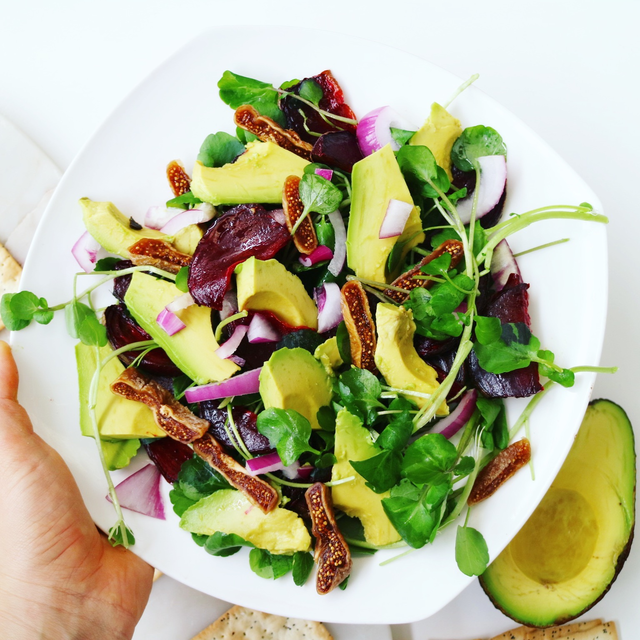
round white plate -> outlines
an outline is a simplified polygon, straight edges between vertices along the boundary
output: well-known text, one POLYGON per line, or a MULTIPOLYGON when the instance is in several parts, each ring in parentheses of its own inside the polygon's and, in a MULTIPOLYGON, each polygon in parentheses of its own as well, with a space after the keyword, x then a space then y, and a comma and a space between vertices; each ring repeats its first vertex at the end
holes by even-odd
MULTIPOLYGON (((461 81, 429 63, 385 46, 317 31, 241 28, 215 29, 198 38, 163 65, 135 90, 104 124, 69 168, 54 196, 36 236, 24 273, 23 286, 55 304, 70 298, 72 274, 78 269, 69 249, 83 230, 77 199, 111 200, 127 215, 138 215, 171 197, 163 172, 168 161, 179 157, 190 170, 204 137, 218 130, 233 132, 232 111, 218 99, 216 83, 225 69, 277 84, 331 69, 345 90, 347 100, 359 116, 388 103, 419 127, 434 101, 445 102, 461 81)), ((272 583, 255 576, 249 568, 245 550, 229 558, 211 558, 182 531, 172 513, 165 523, 132 512, 127 518, 137 537, 136 553, 168 575, 206 593, 234 602, 273 613, 336 622, 367 623, 398 623, 418 620, 437 612, 472 581, 458 571, 454 557, 455 526, 448 528, 432 545, 381 568, 380 562, 399 553, 390 551, 355 561, 348 589, 318 597, 312 580, 300 589, 288 577, 272 583)), ((514 252, 562 238, 571 237, 570 242, 521 257, 520 264, 525 281, 531 283, 531 313, 534 332, 563 366, 598 364, 605 325, 607 293, 606 230, 601 224, 557 220, 538 224, 511 238, 514 252)), ((95 521, 106 530, 114 521, 93 441, 79 436, 76 376, 72 339, 66 335, 62 316, 46 327, 32 326, 12 337, 24 383, 20 397, 32 416, 38 432, 61 452, 76 478, 95 521)), ((473 509, 470 524, 484 533, 493 559, 521 527, 544 494, 568 452, 589 398, 594 376, 582 374, 572 389, 554 388, 541 403, 530 422, 536 481, 527 469, 522 470, 491 499, 473 509)), ((449 110, 467 126, 483 123, 497 128, 509 147, 509 191, 505 212, 520 212, 550 204, 576 204, 587 200, 600 209, 596 196, 556 154, 512 115, 473 86, 457 98, 449 110)), ((508 401, 508 416, 512 424, 527 401, 508 401)))

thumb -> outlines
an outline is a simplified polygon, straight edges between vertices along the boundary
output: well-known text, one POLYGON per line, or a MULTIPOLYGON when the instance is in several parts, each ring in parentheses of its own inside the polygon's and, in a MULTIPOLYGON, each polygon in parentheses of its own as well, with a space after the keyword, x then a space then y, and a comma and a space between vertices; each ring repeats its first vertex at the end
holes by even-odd
POLYGON ((10 400, 17 401, 18 383, 18 370, 9 345, 5 341, 0 341, 0 400, 10 400))

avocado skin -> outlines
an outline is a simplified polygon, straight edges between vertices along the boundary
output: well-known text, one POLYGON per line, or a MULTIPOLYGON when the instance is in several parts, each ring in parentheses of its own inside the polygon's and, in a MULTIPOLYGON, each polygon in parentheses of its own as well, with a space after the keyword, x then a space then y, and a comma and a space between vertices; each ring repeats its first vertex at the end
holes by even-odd
MULTIPOLYGON (((496 585, 500 585, 502 575, 492 576, 492 566, 507 554, 514 543, 513 540, 509 545, 480 578, 480 583, 483 589, 496 608, 517 622, 530 627, 546 628, 566 623, 584 614, 604 598, 620 573, 629 555, 635 532, 636 468, 635 439, 632 426, 624 409, 612 401, 605 399, 597 399, 590 402, 583 426, 587 420, 589 413, 602 408, 613 413, 620 430, 627 433, 622 435, 629 440, 633 464, 627 469, 626 480, 633 483, 632 491, 625 498, 624 486, 626 482, 622 481, 623 489, 618 484, 612 495, 612 502, 618 502, 627 517, 629 530, 622 534, 628 536, 615 561, 611 575, 606 585, 594 584, 589 590, 596 592, 593 599, 580 608, 560 615, 553 615, 555 589, 549 589, 547 585, 540 585, 540 588, 550 600, 549 614, 536 612, 538 620, 534 620, 503 601, 502 595, 496 585)), ((523 593, 534 583, 523 574, 523 593)), ((580 432, 565 464, 569 463, 580 437, 580 432)), ((554 488, 565 467, 563 466, 550 490, 554 488)), ((605 549, 601 554, 614 549, 605 549)), ((506 590, 512 585, 503 585, 506 590)), ((523 605, 528 596, 523 596, 523 605)), ((600 515, 600 520, 608 514, 600 515)), ((621 463, 620 468, 626 468, 621 463)), ((571 585, 571 579, 566 582, 571 585)), ((563 598, 562 593, 557 598, 563 598)), ((572 579, 576 580, 580 574, 572 579)), ((578 473, 578 483, 580 478, 578 473)))

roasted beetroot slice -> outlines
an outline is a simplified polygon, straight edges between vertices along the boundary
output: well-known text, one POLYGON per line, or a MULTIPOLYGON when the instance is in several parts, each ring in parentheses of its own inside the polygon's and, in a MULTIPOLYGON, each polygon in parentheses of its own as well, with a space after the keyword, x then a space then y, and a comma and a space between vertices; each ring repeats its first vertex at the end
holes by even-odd
MULTIPOLYGON (((540 384, 537 364, 533 363, 527 367, 503 374, 492 374, 481 368, 474 352, 472 351, 467 362, 470 375, 473 381, 473 386, 486 396, 494 398, 519 397, 526 397, 536 394, 544 388, 540 384)), ((528 313, 528 284, 522 282, 520 277, 515 273, 510 275, 505 287, 499 292, 495 294, 487 306, 484 315, 499 318, 502 323, 523 323, 530 327, 530 317, 528 313)))
MULTIPOLYGON (((453 349, 444 353, 437 354, 425 359, 428 364, 433 367, 436 372, 438 382, 442 383, 451 370, 457 349, 453 349)), ((466 366, 463 362, 462 366, 459 370, 448 394, 447 399, 455 397, 463 390, 466 376, 466 366)), ((454 341, 455 346, 458 341, 454 341)))
MULTIPOLYGON (((280 102, 280 106, 284 113, 287 121, 287 127, 297 132, 302 139, 312 144, 316 143, 317 137, 309 134, 305 126, 312 132, 322 134, 334 131, 355 131, 356 126, 343 122, 335 121, 331 124, 324 120, 316 110, 290 96, 285 96, 280 102), (304 117, 300 112, 304 112, 304 117)), ((348 118, 355 119, 355 115, 349 106, 344 101, 344 95, 340 86, 330 71, 326 70, 319 74, 310 78, 305 78, 302 82, 288 89, 292 93, 299 94, 301 83, 305 80, 311 79, 318 83, 323 92, 323 97, 319 102, 318 106, 323 110, 333 114, 348 118)))
MULTIPOLYGON (((114 350, 135 342, 151 340, 151 336, 130 316, 124 305, 111 305, 105 309, 105 320, 108 339, 114 350)), ((145 371, 153 375, 175 377, 182 373, 161 348, 157 348, 146 354, 139 365, 145 371)), ((139 351, 130 351, 120 355, 121 361, 126 365, 131 364, 139 354, 139 351)))
POLYGON ((171 484, 177 482, 180 469, 183 463, 192 458, 194 454, 193 450, 185 444, 168 437, 156 440, 144 442, 144 446, 147 453, 152 462, 156 465, 162 476, 171 484))
MULTIPOLYGON (((118 277, 113 280, 113 295, 122 303, 124 303, 124 298, 130 284, 132 276, 131 274, 126 274, 128 275, 118 277)), ((121 260, 116 263, 113 268, 115 270, 123 270, 134 266, 132 261, 128 260, 121 260)))
MULTIPOLYGON (((256 426, 257 418, 256 414, 240 406, 236 406, 232 409, 232 414, 235 424, 246 447, 253 455, 262 455, 273 451, 267 438, 258 432, 256 426)), ((231 451, 235 451, 235 447, 229 438, 225 426, 228 416, 227 410, 217 408, 218 402, 212 401, 200 402, 200 415, 210 422, 210 431, 221 444, 231 451)))
POLYGON ((437 340, 416 334, 414 335, 414 347, 422 359, 427 359, 440 354, 446 353, 454 349, 460 341, 456 338, 452 337, 445 340, 437 340))
POLYGON ((190 268, 188 285, 189 291, 197 304, 221 310, 224 295, 229 288, 232 274, 235 267, 242 262, 252 256, 264 260, 274 257, 287 243, 291 238, 287 227, 279 224, 265 208, 257 204, 243 204, 229 210, 214 222, 197 246, 190 268))
POLYGON ((337 131, 323 134, 320 138, 317 139, 313 147, 312 156, 315 162, 326 164, 347 172, 351 172, 354 164, 363 158, 363 156, 358 143, 356 134, 352 131, 337 131))

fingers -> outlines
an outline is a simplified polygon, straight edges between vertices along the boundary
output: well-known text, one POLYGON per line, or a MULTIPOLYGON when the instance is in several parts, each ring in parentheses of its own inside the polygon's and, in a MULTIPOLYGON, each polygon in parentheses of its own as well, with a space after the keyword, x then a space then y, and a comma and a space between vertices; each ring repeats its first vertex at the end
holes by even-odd
POLYGON ((17 400, 18 384, 18 372, 14 358, 13 358, 10 346, 5 341, 0 341, 0 400, 8 399, 9 400, 17 400))

